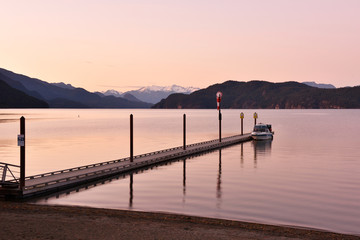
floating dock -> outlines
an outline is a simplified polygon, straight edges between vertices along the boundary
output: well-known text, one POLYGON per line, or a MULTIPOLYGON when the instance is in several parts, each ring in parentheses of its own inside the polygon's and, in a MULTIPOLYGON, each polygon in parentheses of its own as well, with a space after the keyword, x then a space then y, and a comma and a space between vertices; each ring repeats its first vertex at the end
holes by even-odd
POLYGON ((215 140, 202 142, 179 147, 172 148, 144 154, 126 158, 99 163, 46 173, 25 177, 25 186, 21 188, 19 186, 19 179, 15 179, 11 182, 0 182, 0 197, 7 198, 26 198, 53 193, 97 180, 145 167, 162 162, 186 157, 208 151, 247 141, 252 139, 250 134, 245 134, 241 135, 237 135, 215 140))

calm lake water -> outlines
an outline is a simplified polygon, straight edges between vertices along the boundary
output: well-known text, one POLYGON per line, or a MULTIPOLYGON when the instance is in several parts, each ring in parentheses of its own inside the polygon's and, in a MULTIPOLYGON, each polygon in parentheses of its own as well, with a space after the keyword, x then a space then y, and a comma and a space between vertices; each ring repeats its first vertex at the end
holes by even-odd
MULTIPOLYGON (((79 190, 38 199, 31 201, 40 204, 54 204, 87 206, 103 208, 179 213, 183 214, 282 225, 289 225, 327 230, 360 235, 360 131, 357 125, 360 121, 360 110, 245 110, 244 132, 250 132, 253 125, 252 114, 256 111, 259 115, 258 122, 271 123, 275 132, 274 141, 248 142, 186 159, 176 161, 118 177, 79 190)), ((218 138, 217 110, 81 110, 77 109, 65 110, 31 110, 13 109, 0 111, 0 161, 19 165, 19 149, 16 138, 19 131, 19 117, 24 115, 26 119, 26 175, 30 175, 126 157, 129 155, 129 114, 134 114, 134 155, 182 145, 182 114, 187 113, 187 144, 218 138)), ((223 110, 223 137, 240 133, 240 110, 223 110)))

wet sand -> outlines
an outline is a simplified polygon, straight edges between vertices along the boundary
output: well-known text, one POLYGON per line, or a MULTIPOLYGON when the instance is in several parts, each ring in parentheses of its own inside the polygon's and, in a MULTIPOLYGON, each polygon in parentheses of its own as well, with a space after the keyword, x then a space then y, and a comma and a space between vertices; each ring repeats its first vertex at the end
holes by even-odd
POLYGON ((0 239, 204 239, 208 240, 215 239, 308 239, 360 239, 360 236, 354 236, 320 231, 268 225, 198 217, 193 217, 173 214, 141 212, 121 210, 102 209, 82 207, 60 206, 36 205, 24 203, 0 201, 0 239))

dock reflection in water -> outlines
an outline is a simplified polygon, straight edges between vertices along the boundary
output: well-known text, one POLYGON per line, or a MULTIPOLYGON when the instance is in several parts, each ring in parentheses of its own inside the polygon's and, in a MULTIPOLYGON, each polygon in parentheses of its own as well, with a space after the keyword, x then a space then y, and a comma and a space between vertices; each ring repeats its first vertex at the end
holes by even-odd
MULTIPOLYGON (((186 190, 187 186, 186 179, 186 173, 187 161, 202 156, 217 152, 219 152, 219 159, 217 180, 217 184, 216 186, 217 192, 216 196, 219 201, 221 201, 221 149, 206 152, 189 157, 156 164, 133 171, 128 171, 130 172, 120 174, 110 177, 95 181, 72 188, 55 193, 51 194, 47 194, 43 196, 32 198, 24 200, 31 203, 47 204, 48 203, 52 204, 55 199, 59 199, 61 205, 61 198, 67 198, 71 195, 75 196, 76 195, 93 189, 98 186, 100 192, 101 186, 119 181, 125 181, 125 179, 129 178, 129 196, 128 209, 134 209, 133 205, 136 200, 136 185, 134 180, 136 175, 151 171, 152 170, 156 170, 161 167, 166 166, 170 166, 178 162, 182 162, 182 195, 184 205, 186 201, 186 190)), ((103 202, 99 202, 94 204, 97 206, 101 206, 103 202)), ((83 205, 80 201, 78 205, 83 205)), ((106 201, 104 198, 102 201, 106 201)))
MULTIPOLYGON (((216 203, 214 208, 221 210, 223 200, 222 177, 223 171, 222 164, 228 164, 229 159, 224 159, 225 162, 222 161, 222 151, 229 149, 240 150, 241 162, 241 166, 243 169, 244 161, 253 159, 255 169, 257 164, 257 160, 261 155, 268 154, 271 148, 271 141, 262 141, 256 142, 254 141, 250 143, 243 143, 233 146, 207 152, 190 157, 157 164, 137 170, 96 181, 56 193, 28 200, 28 202, 43 204, 62 204, 63 200, 67 202, 66 198, 74 198, 70 196, 73 196, 76 198, 75 205, 89 205, 87 201, 81 196, 83 191, 84 192, 92 190, 96 187, 98 187, 96 191, 102 193, 101 186, 113 183, 119 181, 123 182, 129 179, 128 184, 128 202, 127 206, 120 206, 117 203, 115 208, 126 209, 137 209, 135 206, 138 201, 148 201, 136 195, 137 191, 136 190, 137 187, 144 188, 139 181, 136 185, 136 181, 137 175, 146 173, 152 170, 163 170, 162 167, 167 166, 165 171, 169 170, 168 168, 177 163, 182 162, 182 205, 185 206, 187 199, 187 188, 196 188, 204 184, 206 185, 210 183, 196 182, 191 181, 191 185, 187 185, 187 162, 193 160, 197 161, 197 157, 218 156, 217 163, 216 177, 215 194, 216 203), (251 149, 253 149, 254 154, 249 154, 251 149), (246 145, 246 151, 244 151, 244 145, 246 145), (80 197, 76 197, 77 193, 80 197)), ((90 206, 101 207, 106 206, 108 200, 104 198, 99 198, 100 202, 91 201, 90 206)), ((123 199, 124 192, 115 194, 116 190, 115 189, 113 195, 120 194, 123 199)), ((174 199, 177 197, 168 195, 168 199, 174 199)), ((193 169, 189 169, 192 174, 197 174, 193 169)), ((154 195, 150 197, 156 201, 157 196, 154 195)), ((155 184, 151 186, 155 191, 157 187, 155 184)), ((193 196, 189 196, 189 199, 193 200, 193 196)), ((177 186, 169 186, 171 189, 177 186)), ((162 189, 162 191, 167 191, 167 189, 162 189)), ((116 201, 116 198, 111 201, 116 201)))
MULTIPOLYGON (((242 169, 245 160, 244 153, 244 144, 250 145, 248 143, 241 143, 231 147, 226 147, 222 149, 214 150, 199 154, 186 158, 174 160, 168 162, 156 164, 136 170, 95 181, 55 193, 29 199, 28 202, 37 203, 47 203, 53 199, 60 199, 64 197, 69 197, 69 195, 73 195, 93 189, 93 188, 112 183, 116 181, 125 181, 125 179, 129 178, 129 197, 128 208, 133 209, 134 202, 136 202, 135 194, 136 190, 136 187, 134 183, 135 175, 141 174, 152 170, 156 170, 163 166, 169 166, 182 161, 182 201, 184 205, 186 201, 187 183, 187 161, 201 156, 213 154, 218 152, 218 159, 216 181, 216 208, 221 210, 222 196, 222 150, 228 148, 240 148, 241 164, 242 169)), ((254 168, 257 168, 257 161, 259 156, 270 153, 272 139, 267 141, 252 141, 251 145, 253 149, 254 168)), ((101 202, 94 204, 101 207, 101 202)), ((247 159, 251 159, 253 157, 247 156, 247 159)))
POLYGON ((182 200, 183 198, 183 203, 185 203, 186 191, 186 159, 184 159, 183 162, 183 196, 182 200))
POLYGON ((130 173, 130 191, 129 204, 129 208, 131 209, 133 205, 133 173, 130 173))
MULTIPOLYGON (((128 173, 124 173, 113 176, 99 180, 93 181, 89 183, 80 185, 81 186, 71 188, 51 194, 47 194, 43 196, 28 199, 23 201, 26 201, 32 203, 46 203, 49 201, 56 199, 60 199, 64 197, 68 197, 69 195, 73 195, 90 190, 96 187, 100 187, 104 185, 112 183, 116 181, 125 181, 125 179, 129 178, 129 209, 133 209, 134 193, 134 175, 140 174, 148 171, 155 170, 159 167, 173 164, 180 161, 186 161, 186 159, 182 160, 174 160, 164 163, 160 163, 156 164, 133 171, 129 171, 128 173)), ((184 171, 183 169, 184 177, 184 195, 185 193, 185 172, 186 172, 184 164, 184 171)), ((98 204, 100 205, 103 203, 99 202, 98 204)))
POLYGON ((218 175, 217 180, 216 195, 217 201, 216 206, 218 209, 221 208, 221 200, 222 196, 221 183, 222 167, 221 169, 222 165, 221 158, 221 149, 217 150, 219 151, 219 160, 218 175))

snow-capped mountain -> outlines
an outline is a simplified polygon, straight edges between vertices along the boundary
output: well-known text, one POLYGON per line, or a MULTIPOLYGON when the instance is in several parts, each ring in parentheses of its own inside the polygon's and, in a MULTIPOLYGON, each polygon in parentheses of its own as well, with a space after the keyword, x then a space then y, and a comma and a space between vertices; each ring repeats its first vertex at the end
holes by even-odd
POLYGON ((335 89, 336 87, 334 85, 330 84, 325 84, 313 82, 302 82, 302 83, 307 85, 310 86, 319 88, 330 89, 335 89))
POLYGON ((176 93, 180 93, 189 94, 195 91, 199 90, 199 88, 189 87, 184 87, 176 85, 168 86, 158 86, 152 85, 154 86, 150 86, 139 88, 138 90, 134 90, 123 93, 119 92, 115 90, 109 90, 101 93, 107 96, 112 95, 118 97, 124 97, 124 95, 129 94, 130 94, 141 101, 155 104, 163 99, 168 97, 171 94, 176 93))
POLYGON ((155 92, 160 91, 164 92, 181 93, 189 94, 195 91, 199 90, 199 88, 189 87, 184 87, 176 85, 168 86, 159 86, 153 85, 151 86, 143 87, 135 91, 144 92, 155 92))
POLYGON ((109 90, 102 92, 101 93, 106 96, 109 96, 122 97, 122 94, 124 93, 120 92, 119 92, 113 89, 109 90))

